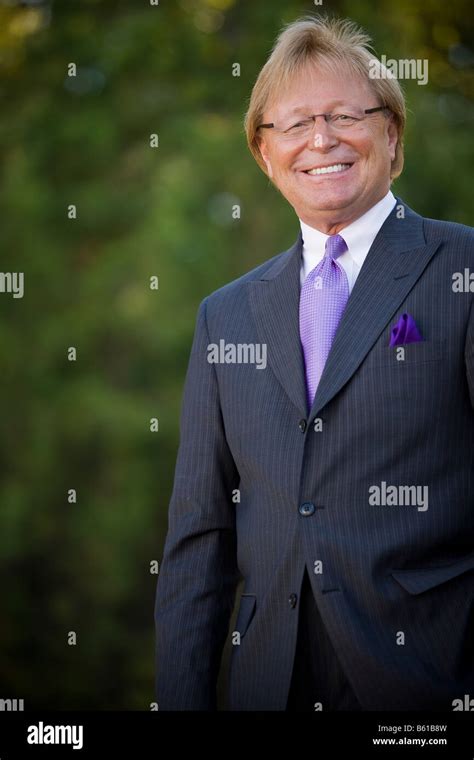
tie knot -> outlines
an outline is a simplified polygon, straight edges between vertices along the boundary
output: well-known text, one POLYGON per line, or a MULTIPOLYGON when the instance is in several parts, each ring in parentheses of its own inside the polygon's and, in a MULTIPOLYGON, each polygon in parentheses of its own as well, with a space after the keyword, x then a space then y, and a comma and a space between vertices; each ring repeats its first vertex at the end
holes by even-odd
POLYGON ((348 250, 347 245, 343 237, 338 234, 329 237, 326 242, 325 248, 325 252, 327 256, 334 260, 348 250))

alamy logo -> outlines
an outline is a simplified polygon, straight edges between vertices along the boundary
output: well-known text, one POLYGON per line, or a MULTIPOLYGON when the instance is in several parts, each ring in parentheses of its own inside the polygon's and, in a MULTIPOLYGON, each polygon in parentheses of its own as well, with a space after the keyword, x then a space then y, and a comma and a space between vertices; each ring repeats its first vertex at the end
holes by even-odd
POLYGON ((73 746, 73 749, 82 749, 83 745, 83 726, 69 725, 45 725, 41 720, 38 725, 32 725, 28 726, 27 742, 34 745, 43 744, 68 744, 73 746))
POLYGON ((429 63, 428 59, 389 59, 383 54, 380 59, 371 59, 369 66, 369 77, 372 79, 411 79, 416 80, 419 85, 426 85, 428 81, 428 67, 429 63))
POLYGON ((379 506, 416 506, 418 511, 423 512, 428 509, 428 486, 404 485, 397 486, 393 485, 389 485, 383 480, 380 485, 373 485, 369 487, 369 504, 379 506))
POLYGON ((208 363, 213 364, 255 364, 257 369, 265 369, 267 365, 267 344, 226 343, 224 339, 220 339, 219 344, 213 343, 209 344, 207 348, 208 353, 207 358, 208 363))
POLYGON ((22 298, 24 294, 24 273, 10 272, 0 272, 0 293, 12 293, 14 298, 22 298))
POLYGON ((24 699, 0 699, 0 711, 24 711, 24 699))
POLYGON ((474 711, 474 698, 470 698, 471 695, 465 694, 463 699, 454 699, 452 703, 453 711, 474 711))
POLYGON ((454 293, 465 292, 470 293, 474 292, 474 272, 469 271, 469 268, 465 268, 463 272, 457 272, 453 273, 452 278, 452 289, 454 293))

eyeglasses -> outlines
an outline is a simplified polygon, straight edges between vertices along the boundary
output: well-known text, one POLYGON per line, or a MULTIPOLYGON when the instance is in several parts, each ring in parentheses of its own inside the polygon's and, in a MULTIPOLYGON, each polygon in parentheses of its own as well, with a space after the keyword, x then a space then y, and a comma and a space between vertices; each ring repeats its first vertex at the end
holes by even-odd
POLYGON ((291 125, 285 128, 276 127, 274 123, 259 124, 256 129, 274 129, 282 139, 287 139, 304 138, 312 132, 317 116, 323 116, 326 122, 338 131, 343 131, 355 128, 369 115, 379 112, 390 110, 385 106, 380 106, 359 111, 351 111, 347 113, 338 112, 326 114, 318 114, 306 117, 291 125))

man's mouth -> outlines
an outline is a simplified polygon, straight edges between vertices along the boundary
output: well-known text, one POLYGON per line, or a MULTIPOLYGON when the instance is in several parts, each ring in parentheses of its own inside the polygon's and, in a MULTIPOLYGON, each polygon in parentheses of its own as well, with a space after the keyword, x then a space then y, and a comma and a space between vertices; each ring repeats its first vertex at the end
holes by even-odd
POLYGON ((304 173, 315 176, 326 174, 330 174, 343 172, 348 170, 354 164, 350 163, 339 163, 331 165, 315 167, 304 171, 304 173))

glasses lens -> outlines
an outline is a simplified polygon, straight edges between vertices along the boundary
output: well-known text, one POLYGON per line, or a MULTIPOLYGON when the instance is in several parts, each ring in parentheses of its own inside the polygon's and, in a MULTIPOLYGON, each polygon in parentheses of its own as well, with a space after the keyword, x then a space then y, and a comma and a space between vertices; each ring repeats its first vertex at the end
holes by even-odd
POLYGON ((308 118, 300 121, 292 125, 283 131, 283 135, 290 138, 306 136, 310 131, 314 123, 312 118, 308 118))
MULTIPOLYGON (((337 130, 346 130, 352 128, 356 128, 361 125, 365 117, 365 113, 356 109, 348 111, 331 113, 326 116, 327 123, 337 130)), ((296 122, 281 130, 279 134, 284 139, 297 139, 307 137, 311 132, 314 126, 315 121, 314 117, 308 117, 296 122)))
POLYGON ((336 113, 331 115, 329 120, 332 125, 333 126, 338 129, 342 129, 355 126, 359 122, 361 117, 355 115, 350 113, 336 113))

